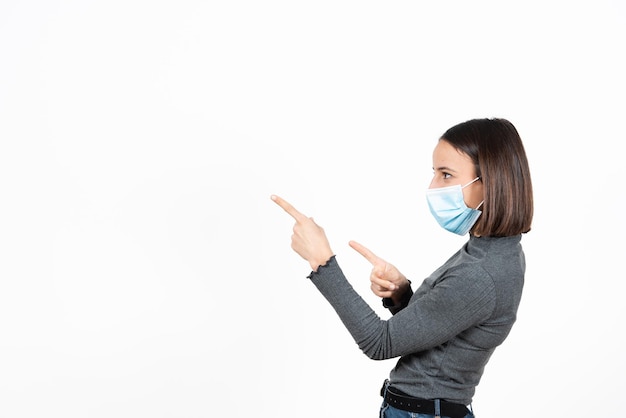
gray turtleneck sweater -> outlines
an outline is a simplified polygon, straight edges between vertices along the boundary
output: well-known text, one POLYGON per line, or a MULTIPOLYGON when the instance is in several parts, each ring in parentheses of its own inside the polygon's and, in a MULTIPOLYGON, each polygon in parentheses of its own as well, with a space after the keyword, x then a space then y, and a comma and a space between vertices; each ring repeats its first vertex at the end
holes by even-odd
POLYGON ((414 293, 406 296, 404 305, 391 308, 393 315, 389 320, 382 320, 350 285, 334 257, 309 276, 318 289, 333 307, 360 348, 368 357, 378 360, 401 357, 389 376, 392 386, 409 395, 424 399, 441 399, 469 406, 485 366, 496 347, 504 341, 516 319, 516 315, 522 292, 525 268, 525 259, 518 236, 500 238, 471 236, 467 243, 419 286, 414 293))

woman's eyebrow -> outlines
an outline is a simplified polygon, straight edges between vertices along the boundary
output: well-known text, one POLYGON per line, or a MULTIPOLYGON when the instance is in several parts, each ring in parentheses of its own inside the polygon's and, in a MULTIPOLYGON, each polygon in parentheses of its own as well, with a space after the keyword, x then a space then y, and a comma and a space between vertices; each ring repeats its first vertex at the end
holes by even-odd
POLYGON ((445 166, 441 166, 439 167, 433 168, 434 171, 446 171, 457 172, 457 170, 455 170, 449 167, 445 166))

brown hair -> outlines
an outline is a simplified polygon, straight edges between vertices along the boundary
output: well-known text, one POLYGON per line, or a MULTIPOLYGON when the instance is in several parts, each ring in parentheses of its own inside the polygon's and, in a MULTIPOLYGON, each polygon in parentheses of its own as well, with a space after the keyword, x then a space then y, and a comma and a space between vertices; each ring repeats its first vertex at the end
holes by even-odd
POLYGON ((481 208, 482 214, 471 230, 474 235, 500 237, 516 235, 530 231, 533 214, 533 196, 530 172, 526 155, 522 142, 517 130, 507 119, 473 119, 454 126, 446 131, 441 138, 452 145, 456 149, 468 155, 475 164, 476 172, 483 184, 484 202, 481 208))

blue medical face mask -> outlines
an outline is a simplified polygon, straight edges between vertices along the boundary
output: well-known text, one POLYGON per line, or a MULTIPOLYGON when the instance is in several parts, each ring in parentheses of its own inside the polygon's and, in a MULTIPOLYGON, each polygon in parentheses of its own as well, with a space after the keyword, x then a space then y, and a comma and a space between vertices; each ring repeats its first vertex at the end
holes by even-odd
POLYGON ((461 235, 465 235, 472 227, 481 215, 482 211, 478 210, 483 202, 480 203, 476 209, 469 208, 465 205, 462 189, 481 179, 478 177, 463 186, 459 185, 439 188, 428 189, 426 192, 427 201, 431 212, 441 227, 451 232, 461 235))

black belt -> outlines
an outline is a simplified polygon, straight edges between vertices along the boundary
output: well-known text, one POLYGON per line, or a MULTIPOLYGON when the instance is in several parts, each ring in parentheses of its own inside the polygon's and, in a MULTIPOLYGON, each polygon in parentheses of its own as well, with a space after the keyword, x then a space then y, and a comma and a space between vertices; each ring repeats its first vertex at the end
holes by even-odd
MULTIPOLYGON (((432 400, 426 400, 412 397, 388 386, 385 392, 385 385, 381 390, 381 396, 384 396, 385 402, 395 408, 411 412, 426 414, 435 415, 435 402, 432 400)), ((470 412, 465 405, 440 400, 440 416, 452 418, 463 418, 470 412)))

